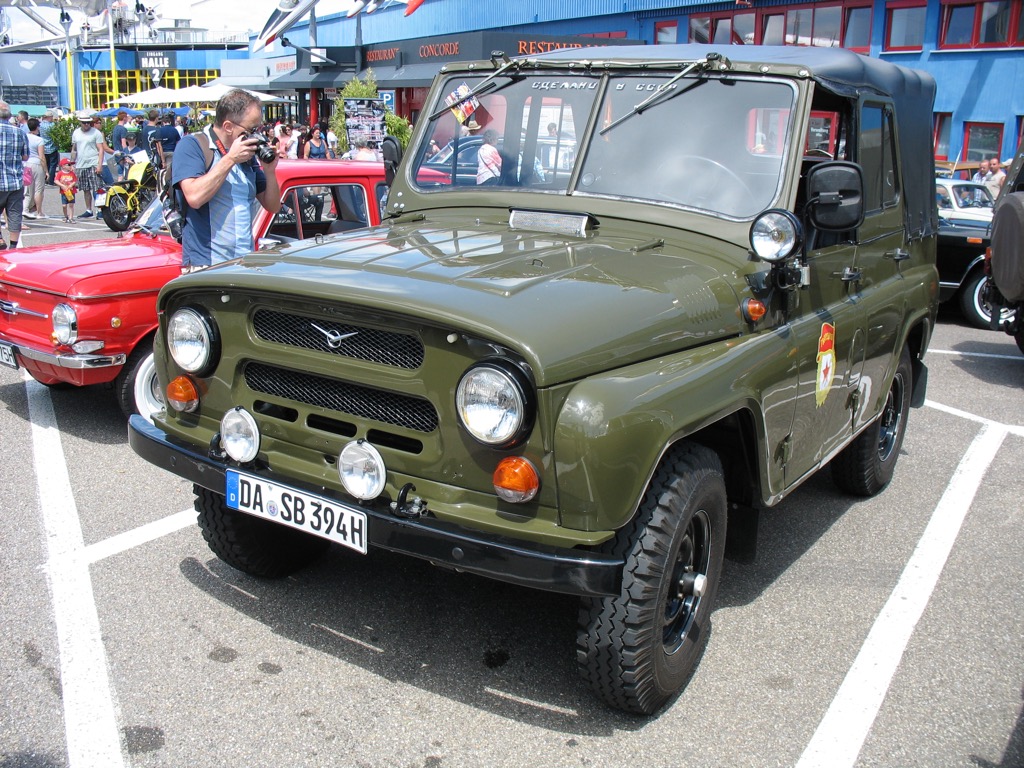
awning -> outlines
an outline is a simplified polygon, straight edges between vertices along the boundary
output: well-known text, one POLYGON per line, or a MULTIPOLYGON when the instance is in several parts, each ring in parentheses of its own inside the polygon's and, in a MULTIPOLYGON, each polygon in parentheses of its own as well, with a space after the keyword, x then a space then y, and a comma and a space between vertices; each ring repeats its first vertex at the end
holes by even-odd
POLYGON ((266 90, 274 91, 317 88, 342 88, 354 75, 354 71, 350 69, 329 68, 331 69, 323 69, 311 74, 307 69, 295 70, 270 81, 269 85, 265 86, 266 90))
POLYGON ((232 75, 228 76, 222 76, 203 84, 207 86, 222 85, 226 85, 233 88, 242 88, 252 90, 260 90, 268 87, 268 79, 266 76, 254 75, 232 75))
MULTIPOLYGON (((398 68, 386 67, 371 67, 372 71, 378 85, 384 88, 419 87, 428 87, 443 64, 443 62, 428 64, 424 63, 410 64, 398 68)), ((367 69, 359 73, 359 78, 366 78, 367 69)))

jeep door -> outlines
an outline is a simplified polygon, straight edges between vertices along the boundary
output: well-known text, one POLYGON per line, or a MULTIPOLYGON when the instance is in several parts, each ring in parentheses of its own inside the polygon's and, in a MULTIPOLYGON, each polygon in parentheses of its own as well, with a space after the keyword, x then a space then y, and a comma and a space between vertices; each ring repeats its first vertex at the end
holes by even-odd
POLYGON ((880 100, 866 100, 861 104, 856 158, 862 169, 864 177, 865 219, 858 232, 855 271, 858 279, 853 284, 854 296, 864 309, 865 347, 857 398, 856 427, 860 428, 878 413, 887 392, 886 382, 895 367, 906 308, 908 286, 901 271, 911 265, 900 170, 895 120, 892 105, 880 100))
POLYGON ((846 242, 814 248, 808 255, 810 285, 796 291, 796 310, 791 313, 792 342, 798 363, 797 395, 789 458, 785 468, 785 483, 789 487, 815 469, 849 438, 853 424, 848 415, 848 404, 863 346, 861 307, 852 284, 844 273, 856 260, 856 246, 846 242))

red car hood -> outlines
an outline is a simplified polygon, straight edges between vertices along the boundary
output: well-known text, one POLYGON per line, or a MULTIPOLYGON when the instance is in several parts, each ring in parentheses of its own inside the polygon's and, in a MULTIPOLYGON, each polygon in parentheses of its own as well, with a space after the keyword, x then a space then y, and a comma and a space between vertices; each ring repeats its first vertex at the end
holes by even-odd
POLYGON ((0 282, 75 298, 82 298, 114 292, 119 293, 158 288, 172 277, 181 264, 181 246, 171 238, 137 232, 122 239, 91 241, 0 251, 0 282))

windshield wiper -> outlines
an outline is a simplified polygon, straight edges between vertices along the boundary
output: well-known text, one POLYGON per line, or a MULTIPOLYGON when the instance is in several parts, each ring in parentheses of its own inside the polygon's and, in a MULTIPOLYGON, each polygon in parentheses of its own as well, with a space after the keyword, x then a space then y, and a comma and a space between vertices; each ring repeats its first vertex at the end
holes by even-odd
POLYGON ((506 60, 504 63, 474 88, 469 91, 466 95, 454 102, 446 105, 428 117, 428 121, 432 121, 454 108, 463 103, 486 92, 490 92, 496 88, 496 84, 491 85, 493 80, 512 68, 520 68, 521 62, 514 60, 506 60))
POLYGON ((651 95, 635 106, 630 111, 603 128, 599 131, 599 135, 603 135, 618 125, 635 115, 640 113, 671 92, 671 87, 680 80, 695 70, 706 71, 713 68, 720 69, 728 69, 732 66, 728 59, 716 52, 711 52, 703 59, 690 62, 678 73, 651 95))

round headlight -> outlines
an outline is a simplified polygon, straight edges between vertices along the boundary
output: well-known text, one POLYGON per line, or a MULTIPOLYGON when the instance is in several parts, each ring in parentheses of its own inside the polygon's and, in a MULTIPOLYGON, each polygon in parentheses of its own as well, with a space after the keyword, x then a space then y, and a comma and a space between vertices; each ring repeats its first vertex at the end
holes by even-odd
POLYGON ((753 223, 750 232, 750 244, 757 257, 770 263, 782 262, 793 255, 801 243, 802 235, 800 223, 792 213, 784 210, 777 209, 763 212, 753 223))
POLYGON ((383 459, 378 451, 369 443, 364 440, 357 440, 346 445, 339 454, 338 467, 339 477, 346 491, 356 498, 365 501, 378 497, 384 490, 386 478, 386 470, 383 459))
POLYGON ((499 367, 487 364, 469 369, 459 382, 456 392, 456 407, 461 423, 475 439, 487 445, 504 446, 516 440, 527 426, 528 418, 526 391, 518 379, 509 372, 499 367))
POLYGON ((78 326, 77 315, 74 309, 70 306, 66 304, 59 304, 54 307, 51 317, 55 340, 62 344, 69 345, 77 342, 78 326))
POLYGON ((188 373, 197 373, 205 368, 211 359, 213 344, 213 331, 203 316, 194 309, 184 308, 174 313, 168 325, 167 340, 168 348, 175 363, 188 373))
POLYGON ((230 458, 240 463, 248 463, 255 459, 258 453, 260 445, 260 433, 254 417, 240 406, 227 411, 221 421, 220 430, 221 446, 230 458))

